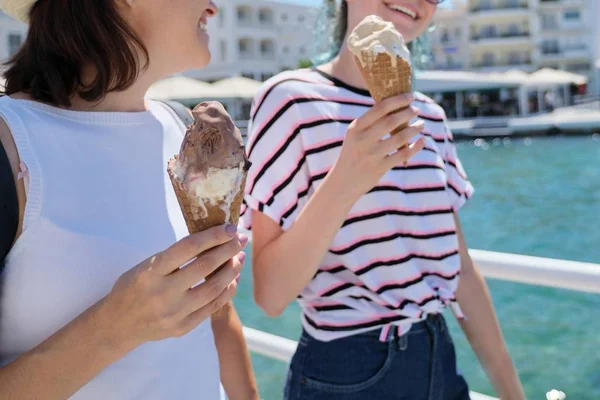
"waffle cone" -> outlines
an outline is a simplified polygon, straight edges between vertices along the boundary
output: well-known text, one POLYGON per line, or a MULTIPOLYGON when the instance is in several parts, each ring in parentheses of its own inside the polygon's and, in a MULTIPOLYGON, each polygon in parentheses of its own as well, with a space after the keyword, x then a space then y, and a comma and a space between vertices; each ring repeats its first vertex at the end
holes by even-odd
MULTIPOLYGON (((197 199, 192 197, 183 182, 176 177, 169 167, 168 173, 190 234, 201 232, 210 228, 227 223, 237 226, 239 221, 241 207, 244 195, 244 191, 247 173, 245 173, 242 183, 230 207, 230 213, 229 220, 226 221, 227 215, 219 206, 224 204, 199 203, 197 199)), ((179 157, 175 155, 175 160, 179 157)))
MULTIPOLYGON (((412 70, 410 65, 407 60, 396 56, 396 60, 386 53, 382 53, 376 54, 369 51, 362 51, 360 58, 356 57, 357 64, 366 83, 370 93, 377 104, 387 98, 404 93, 408 93, 412 92, 412 70)), ((408 126, 408 122, 395 129, 391 134, 395 134, 408 126)), ((408 107, 402 107, 396 111, 402 111, 408 107)))

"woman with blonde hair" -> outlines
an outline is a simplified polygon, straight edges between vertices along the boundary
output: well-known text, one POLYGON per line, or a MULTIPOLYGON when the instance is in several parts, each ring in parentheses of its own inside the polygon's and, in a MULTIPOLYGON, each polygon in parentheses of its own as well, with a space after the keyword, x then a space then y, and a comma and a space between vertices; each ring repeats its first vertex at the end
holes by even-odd
POLYGON ((457 214, 474 191, 462 166, 442 108, 421 93, 404 93, 375 105, 346 42, 351 29, 370 14, 394 24, 410 47, 415 68, 422 60, 417 43, 430 24, 440 0, 344 0, 340 3, 330 0, 330 15, 338 17, 333 34, 333 57, 314 68, 281 73, 267 82, 254 100, 247 152, 253 165, 248 178, 244 223, 253 233, 253 271, 255 299, 268 315, 277 316, 296 298, 302 309, 302 333, 288 373, 285 399, 364 400, 370 399, 453 400, 470 398, 467 383, 457 371, 454 346, 442 313, 448 306, 454 310, 469 341, 502 399, 524 399, 523 389, 505 345, 484 280, 469 256, 457 214), (386 134, 407 122, 409 126, 392 137, 386 134))
POLYGON ((202 233, 189 235, 166 170, 168 159, 178 152, 186 128, 175 111, 164 104, 144 98, 150 84, 167 75, 206 66, 210 59, 206 24, 219 10, 208 0, 0 0, 0 9, 30 25, 21 50, 7 63, 5 95, 0 100, 0 231, 2 268, 0 298, 0 394, 1 399, 146 399, 259 399, 239 319, 229 301, 237 290, 237 278, 245 258, 242 249, 249 238, 238 234, 235 226, 219 226, 202 233))

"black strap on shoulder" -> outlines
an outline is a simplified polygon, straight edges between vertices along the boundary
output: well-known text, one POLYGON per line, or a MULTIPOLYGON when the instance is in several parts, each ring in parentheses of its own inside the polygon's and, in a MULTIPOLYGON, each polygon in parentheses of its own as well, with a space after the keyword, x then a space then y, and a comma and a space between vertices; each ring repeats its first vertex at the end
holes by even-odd
POLYGON ((6 151, 0 142, 0 271, 1 271, 6 257, 11 248, 17 233, 19 218, 19 212, 17 194, 17 189, 15 184, 13 172, 6 151))
POLYGON ((188 108, 182 104, 176 101, 166 100, 161 100, 161 102, 171 108, 177 115, 182 121, 187 128, 192 124, 194 120, 188 108))

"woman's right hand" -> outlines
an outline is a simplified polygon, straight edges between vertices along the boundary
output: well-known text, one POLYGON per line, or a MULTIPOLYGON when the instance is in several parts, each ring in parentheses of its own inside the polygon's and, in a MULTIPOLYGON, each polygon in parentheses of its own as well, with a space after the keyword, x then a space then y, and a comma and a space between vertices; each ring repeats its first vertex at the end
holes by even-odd
POLYGON ((349 125, 339 157, 331 171, 342 187, 347 188, 346 194, 351 195, 353 200, 357 200, 374 187, 385 173, 394 167, 405 162, 424 147, 424 142, 422 138, 408 146, 410 139, 420 133, 423 128, 423 121, 418 121, 388 138, 383 140, 384 136, 412 119, 418 115, 418 109, 410 105, 414 97, 409 93, 397 96, 391 97, 375 105, 362 116, 354 121, 349 125), (394 111, 408 106, 408 108, 399 112, 394 111))
POLYGON ((237 279, 246 256, 241 250, 249 239, 243 235, 238 235, 235 227, 218 226, 199 233, 189 235, 162 252, 156 254, 125 273, 119 278, 111 291, 100 303, 94 316, 98 331, 110 345, 127 352, 146 342, 181 336, 189 332, 231 300, 237 290, 237 279), (196 284, 206 278, 202 284, 196 284))

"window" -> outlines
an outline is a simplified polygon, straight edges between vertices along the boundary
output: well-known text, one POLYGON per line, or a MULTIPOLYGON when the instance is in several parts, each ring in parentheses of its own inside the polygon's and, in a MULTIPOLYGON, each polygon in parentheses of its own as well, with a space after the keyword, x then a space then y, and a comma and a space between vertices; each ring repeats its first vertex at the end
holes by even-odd
POLYGON ((544 40, 542 43, 542 53, 545 54, 558 54, 560 53, 558 40, 544 40))
POLYGON ((262 56, 264 57, 268 57, 270 58, 274 56, 274 44, 272 40, 268 39, 264 40, 261 40, 260 45, 260 51, 262 56))
POLYGON ((248 58, 252 57, 253 53, 253 43, 252 39, 247 38, 243 38, 238 40, 238 47, 239 53, 241 58, 248 58))
POLYGON ((274 22, 273 19, 273 12, 271 9, 267 8, 261 8, 259 12, 259 22, 264 25, 270 25, 274 22))
POLYGON ((242 103, 241 108, 241 114, 240 118, 243 120, 249 120, 250 118, 250 116, 252 104, 251 102, 246 101, 242 103))
POLYGON ((508 32, 509 36, 519 36, 520 34, 520 28, 518 24, 514 23, 509 25, 508 32))
POLYGON ((493 53, 487 52, 489 53, 484 53, 482 61, 483 66, 490 66, 494 65, 495 61, 495 57, 494 53, 493 53))
POLYGON ((271 78, 274 75, 271 73, 262 73, 261 76, 261 80, 264 81, 265 81, 271 78))
POLYGON ((225 22, 225 10, 222 8, 220 8, 218 13, 219 17, 219 27, 223 27, 225 22))
POLYGON ((580 19, 580 11, 577 9, 569 9, 571 10, 567 10, 563 13, 563 17, 565 20, 572 21, 579 21, 580 19))
POLYGON ((242 73, 242 76, 249 79, 254 79, 254 74, 252 73, 242 73))
POLYGON ((484 26, 481 30, 481 36, 485 38, 492 38, 497 36, 496 27, 497 26, 491 25, 486 25, 488 26, 484 26))
POLYGON ((582 62, 584 63, 579 63, 567 64, 566 67, 567 71, 573 72, 584 73, 588 72, 591 68, 591 67, 590 63, 582 62))
POLYGON ((558 24, 556 15, 554 14, 542 14, 541 16, 542 28, 546 30, 558 29, 558 24))
POLYGON ((449 35, 447 30, 445 29, 444 29, 441 36, 441 41, 444 43, 449 41, 449 35))
POLYGON ((22 43, 22 36, 19 34, 9 34, 8 37, 8 42, 9 56, 11 56, 15 54, 19 49, 22 43))
POLYGON ((522 54, 521 52, 515 51, 511 51, 509 54, 508 61, 510 65, 517 65, 521 64, 523 59, 522 54))
POLYGON ((225 62, 227 59, 227 44, 225 40, 221 40, 220 43, 220 47, 221 61, 225 62))
POLYGON ((252 18, 251 9, 247 6, 239 6, 237 9, 237 13, 238 21, 243 24, 250 24, 252 20, 252 18))

